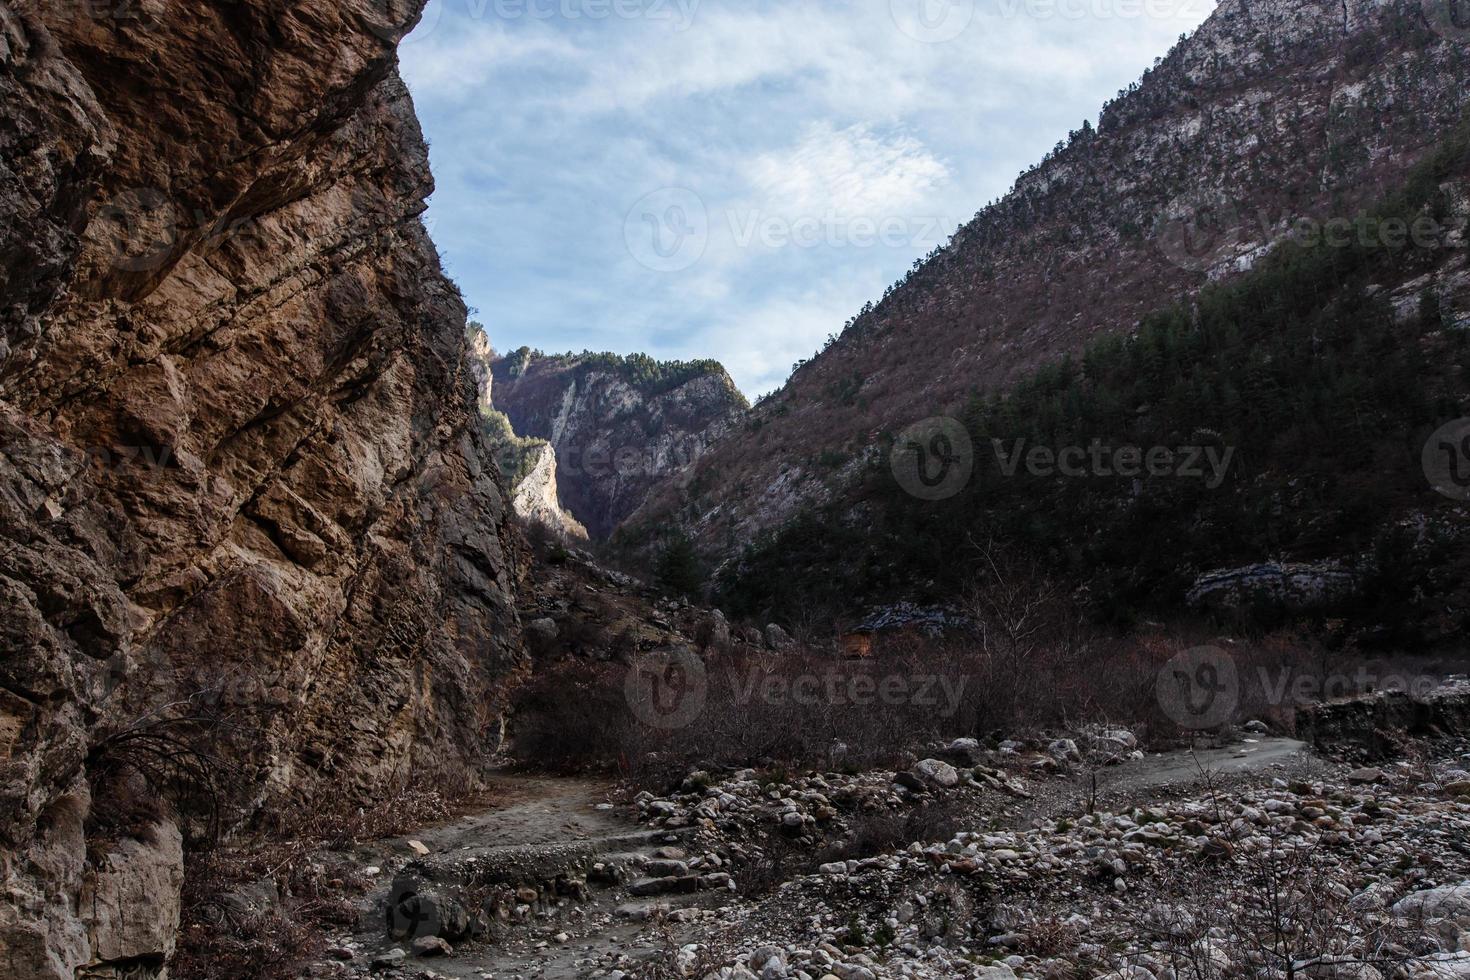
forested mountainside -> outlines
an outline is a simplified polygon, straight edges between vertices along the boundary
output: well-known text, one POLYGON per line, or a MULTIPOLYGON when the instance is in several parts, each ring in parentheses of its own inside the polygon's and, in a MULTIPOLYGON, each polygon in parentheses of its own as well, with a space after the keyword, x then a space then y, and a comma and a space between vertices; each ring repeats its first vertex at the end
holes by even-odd
MULTIPOLYGON (((811 506, 832 503, 841 512, 872 453, 885 453, 899 432, 923 419, 960 413, 975 395, 989 398, 1102 338, 1129 336, 1149 312, 1192 300, 1204 285, 1240 275, 1303 220, 1346 222, 1402 185, 1413 166, 1448 137, 1463 115, 1470 49, 1444 4, 1226 0, 1205 23, 1103 109, 1098 126, 1085 124, 956 235, 849 325, 677 484, 665 486, 626 525, 626 545, 644 548, 672 523, 686 529, 712 567, 725 563, 759 533, 778 528, 811 506)), ((1451 319, 1465 309, 1462 280, 1433 282, 1451 319)))
POLYGON ((1147 315, 1131 336, 1098 339, 1081 354, 1035 370, 1002 395, 973 396, 955 419, 910 431, 890 454, 870 456, 850 495, 810 510, 745 551, 720 577, 720 600, 734 612, 790 618, 895 596, 940 601, 993 587, 997 566, 1076 591, 1096 618, 1124 625, 1198 608, 1271 626, 1303 617, 1341 638, 1409 648, 1463 636, 1470 613, 1470 450, 1469 408, 1470 318, 1446 305, 1446 292, 1462 303, 1470 280, 1465 248, 1470 212, 1470 127, 1465 127, 1417 167, 1402 190, 1362 216, 1362 238, 1338 248, 1307 239, 1281 244, 1246 274, 1147 315))

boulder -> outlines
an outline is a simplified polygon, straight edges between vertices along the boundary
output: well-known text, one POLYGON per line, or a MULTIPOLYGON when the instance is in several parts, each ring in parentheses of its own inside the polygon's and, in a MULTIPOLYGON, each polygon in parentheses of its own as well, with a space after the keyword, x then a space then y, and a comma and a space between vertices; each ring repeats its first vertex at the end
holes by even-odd
POLYGON ((900 787, 911 792, 922 792, 927 789, 927 785, 923 779, 911 772, 899 771, 894 775, 893 782, 900 787))
POLYGON ((373 957, 371 964, 373 970, 395 969, 401 966, 407 958, 407 953, 398 947, 386 951, 373 957))
POLYGON ((941 754, 947 760, 966 767, 975 765, 982 758, 983 752, 979 742, 972 738, 958 738, 949 744, 941 754))
POLYGON ((531 639, 545 644, 555 640, 559 634, 559 628, 555 620, 549 617, 543 617, 531 621, 526 627, 526 635, 531 639))
POLYGON ((784 952, 781 948, 774 946, 763 946, 753 951, 749 956, 748 963, 750 969, 759 973, 765 970, 767 966, 773 963, 783 968, 786 966, 786 957, 784 952))
POLYGON ((1090 738, 1089 743, 1093 753, 1109 757, 1125 757, 1138 748, 1137 737, 1130 731, 1123 729, 1109 729, 1097 733, 1090 738))
POLYGON ((948 789, 959 785, 960 777, 958 770, 950 764, 937 759, 925 759, 915 764, 912 771, 919 777, 936 786, 948 789))
POLYGON ((442 938, 437 936, 422 936, 413 940, 412 949, 415 956, 423 958, 444 957, 453 955, 453 947, 442 938))
POLYGON ((469 914, 463 904, 455 898, 431 888, 406 887, 401 878, 394 886, 394 898, 390 901, 387 918, 390 938, 396 940, 411 940, 425 936, 437 936, 453 942, 464 938, 469 934, 471 923, 469 914))
POLYGON ((1415 921, 1423 921, 1439 919, 1448 919, 1470 925, 1470 882, 1443 887, 1418 892, 1408 895, 1393 906, 1394 916, 1415 921))
POLYGON ((685 877, 691 872, 688 865, 684 860, 670 859, 655 859, 647 861, 643 869, 648 878, 676 878, 685 877))
POLYGON ((730 625, 720 610, 712 610, 700 623, 698 631, 698 638, 702 647, 706 649, 724 649, 730 645, 732 638, 732 633, 730 625))
POLYGON ((635 897, 648 897, 666 894, 686 894, 696 892, 699 887, 699 879, 694 877, 684 877, 682 878, 646 878, 632 882, 628 887, 629 894, 635 897))
POLYGON ((770 649, 777 652, 786 652, 795 648, 796 643, 793 637, 777 624, 768 624, 765 629, 764 635, 766 646, 770 649))
POLYGON ((1058 761, 1075 762, 1080 762, 1082 758, 1081 753, 1075 741, 1071 739, 1058 739, 1051 742, 1047 747, 1047 754, 1058 761))
POLYGON ((154 824, 137 839, 126 839, 108 846, 103 859, 83 883, 80 907, 86 910, 94 963, 171 957, 180 921, 180 896, 184 872, 182 834, 170 820, 154 824))

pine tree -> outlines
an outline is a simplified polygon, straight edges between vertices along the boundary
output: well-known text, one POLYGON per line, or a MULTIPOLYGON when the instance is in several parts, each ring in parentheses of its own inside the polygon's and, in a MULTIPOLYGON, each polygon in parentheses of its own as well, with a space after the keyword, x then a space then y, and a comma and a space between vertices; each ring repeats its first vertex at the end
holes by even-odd
POLYGON ((692 599, 698 597, 703 590, 704 577, 697 555, 691 542, 683 532, 675 532, 668 540, 659 556, 655 566, 656 584, 675 596, 692 599))

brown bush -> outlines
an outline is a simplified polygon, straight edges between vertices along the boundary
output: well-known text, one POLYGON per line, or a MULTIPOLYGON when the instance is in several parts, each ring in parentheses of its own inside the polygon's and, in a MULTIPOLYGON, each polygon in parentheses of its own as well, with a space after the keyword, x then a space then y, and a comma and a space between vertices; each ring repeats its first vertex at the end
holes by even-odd
POLYGON ((630 666, 568 658, 546 666, 516 702, 512 726, 513 753, 526 764, 556 771, 587 769, 617 770, 648 788, 668 788, 694 768, 787 767, 853 772, 906 764, 908 752, 926 743, 958 737, 1008 737, 1106 724, 1128 726, 1146 743, 1162 744, 1199 733, 1183 731, 1163 713, 1157 684, 1162 670, 1181 651, 1204 645, 1221 646, 1235 660, 1240 680, 1240 703, 1235 721, 1262 717, 1284 733, 1294 727, 1294 706, 1281 704, 1276 688, 1297 678, 1352 671, 1358 661, 1283 634, 1241 644, 1190 628, 1124 637, 1065 624, 1047 629, 1045 642, 1024 640, 1025 656, 1017 658, 1014 638, 1001 643, 961 635, 936 639, 914 634, 885 635, 874 640, 872 657, 854 662, 803 647, 779 655, 742 646, 705 652, 703 701, 688 723, 667 729, 642 723, 623 690, 630 666), (898 696, 879 697, 889 684, 898 696))
POLYGON ((512 747, 518 762, 534 768, 564 773, 593 769, 627 768, 629 751, 636 742, 636 721, 624 697, 619 668, 603 664, 594 664, 568 658, 549 666, 519 691, 513 704, 512 747))
POLYGON ((136 837, 163 816, 176 818, 189 848, 210 847, 220 839, 230 800, 238 786, 237 774, 226 761, 210 751, 208 745, 220 721, 215 717, 189 713, 198 706, 191 700, 163 707, 95 739, 83 763, 93 800, 86 827, 91 847, 100 849, 106 841, 128 836, 136 837))
POLYGON ((1153 697, 1154 658, 1116 640, 1034 649, 1024 670, 965 641, 901 637, 882 640, 870 660, 845 661, 828 654, 710 650, 704 659, 703 701, 687 724, 666 728, 641 723, 623 688, 630 667, 568 658, 547 666, 521 693, 513 707, 512 746, 516 758, 530 766, 549 770, 616 769, 651 787, 677 783, 691 768, 788 766, 855 771, 902 765, 912 746, 939 739, 1138 717, 1153 697))
POLYGON ((974 816, 962 802, 950 798, 928 802, 904 811, 879 810, 855 815, 848 819, 848 833, 846 839, 824 860, 857 859, 885 854, 906 847, 912 842, 929 843, 947 842, 969 825, 967 819, 974 816))

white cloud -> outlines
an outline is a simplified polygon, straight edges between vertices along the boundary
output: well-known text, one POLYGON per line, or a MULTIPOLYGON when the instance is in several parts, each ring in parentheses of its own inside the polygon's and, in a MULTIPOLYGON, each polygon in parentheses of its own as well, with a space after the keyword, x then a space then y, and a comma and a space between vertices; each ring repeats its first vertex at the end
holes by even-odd
POLYGON ((429 137, 438 189, 431 205, 436 240, 498 347, 599 348, 724 359, 742 387, 768 390, 853 314, 1036 160, 1203 18, 1205 0, 1154 0, 1141 6, 1166 16, 1121 17, 1116 0, 979 0, 967 31, 945 44, 921 43, 897 28, 885 0, 700 0, 689 26, 648 18, 497 17, 491 0, 432 0, 423 32, 402 49, 403 67, 429 137), (631 255, 624 228, 633 204, 669 187, 692 190, 709 210, 708 240, 697 264, 674 274, 650 270, 631 255), (898 236, 855 247, 862 219, 901 219, 898 236), (771 220, 774 236, 755 221, 771 220))
POLYGON ((884 137, 875 135, 866 124, 858 124, 839 130, 826 121, 810 124, 801 140, 792 147, 756 156, 742 168, 763 206, 787 215, 834 213, 841 218, 901 212, 925 201, 933 190, 947 181, 951 171, 918 139, 904 135, 884 137))

